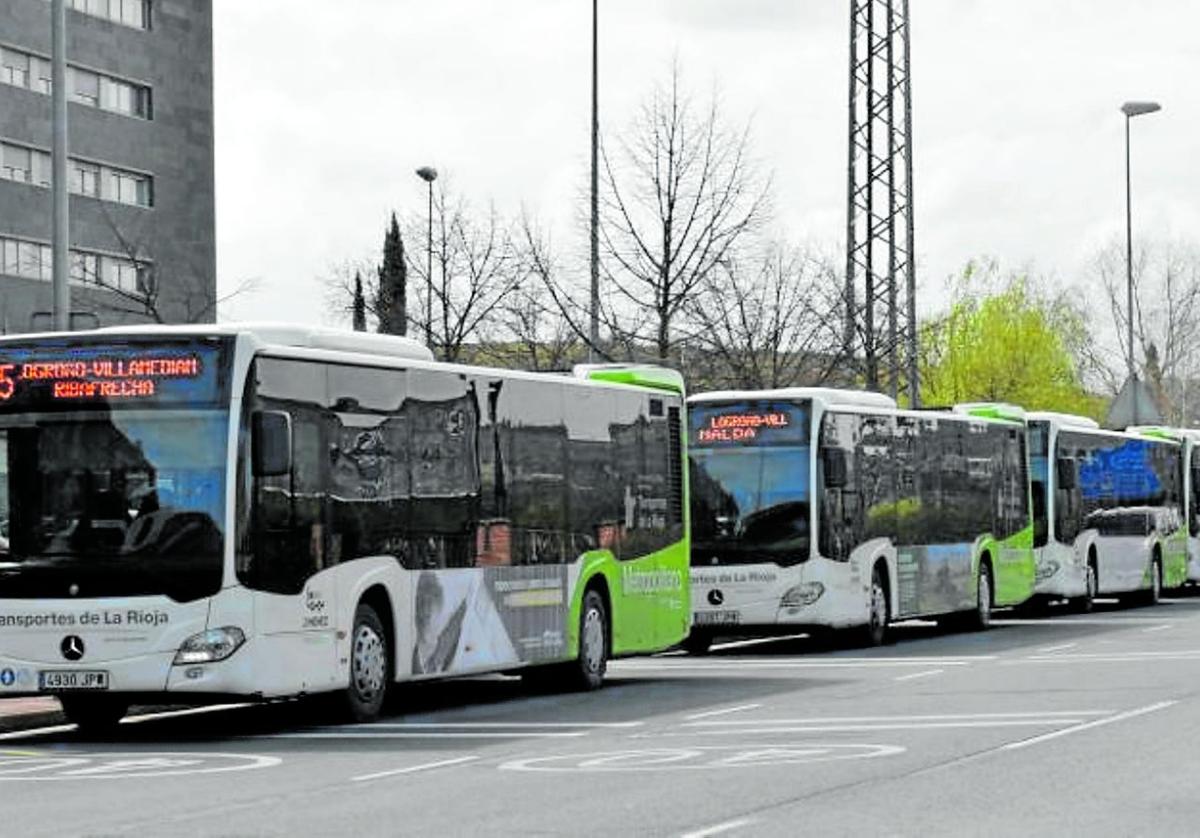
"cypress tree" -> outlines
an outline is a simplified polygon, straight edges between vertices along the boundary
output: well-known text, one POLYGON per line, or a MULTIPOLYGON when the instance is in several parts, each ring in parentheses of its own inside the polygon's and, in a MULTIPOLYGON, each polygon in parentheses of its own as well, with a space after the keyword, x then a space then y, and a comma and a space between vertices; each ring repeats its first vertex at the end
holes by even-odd
POLYGON ((363 332, 367 330, 366 313, 366 304, 360 272, 356 271, 355 277, 353 307, 353 330, 363 332))
POLYGON ((376 306, 379 324, 378 332, 388 334, 405 335, 407 330, 406 290, 407 282, 407 269, 403 245, 396 216, 393 211, 390 223, 385 235, 383 250, 383 261, 378 271, 379 279, 376 306))

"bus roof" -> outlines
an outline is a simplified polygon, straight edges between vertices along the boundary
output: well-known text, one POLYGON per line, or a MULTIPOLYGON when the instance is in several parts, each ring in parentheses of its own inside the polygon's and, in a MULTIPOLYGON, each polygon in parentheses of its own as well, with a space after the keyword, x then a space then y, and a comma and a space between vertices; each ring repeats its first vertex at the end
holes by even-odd
POLYGON ((1009 403, 999 402, 974 402, 956 404, 953 408, 954 412, 980 418, 998 419, 1008 421, 1021 422, 1025 421, 1027 413, 1020 406, 1009 403))
POLYGON ((1093 429, 1100 429, 1100 424, 1090 418, 1073 414, 1045 411, 1031 411, 1025 413, 1025 420, 1030 421, 1046 421, 1066 427, 1093 429))
POLYGON ((1200 429, 1194 429, 1152 425, 1128 426, 1125 430, 1130 433, 1134 433, 1142 435, 1179 441, 1184 440, 1200 441, 1200 429))
MULTIPOLYGON (((251 335, 264 344, 297 348, 322 349, 428 361, 434 360, 432 352, 418 341, 407 337, 299 324, 263 322, 184 325, 133 325, 106 327, 81 333, 69 333, 76 337, 138 337, 235 336, 245 334, 251 335)), ((63 332, 50 332, 9 336, 3 340, 16 342, 65 337, 63 332)))
POLYGON ((688 398, 689 403, 736 401, 757 399, 812 400, 820 400, 832 406, 849 406, 894 409, 898 408, 896 402, 884 394, 868 391, 845 389, 810 387, 779 388, 777 389, 713 391, 694 395, 688 398))
POLYGON ((683 394, 685 390, 684 379, 678 371, 668 368, 654 365, 610 363, 611 364, 577 364, 573 369, 573 373, 576 378, 593 381, 600 381, 637 386, 683 394))

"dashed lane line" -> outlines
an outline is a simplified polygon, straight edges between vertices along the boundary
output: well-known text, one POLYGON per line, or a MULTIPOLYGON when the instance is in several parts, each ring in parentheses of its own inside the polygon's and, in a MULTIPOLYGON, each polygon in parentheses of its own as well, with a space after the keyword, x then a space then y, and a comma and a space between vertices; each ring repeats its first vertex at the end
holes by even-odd
POLYGON ((1040 648, 1036 652, 1043 654, 1051 653, 1065 650, 1077 647, 1078 643, 1065 643, 1052 646, 1040 648))
POLYGON ((1149 633, 1161 631, 1166 630, 1173 628, 1173 624, 1164 624, 1162 625, 1149 627, 1143 630, 1144 633, 1149 633))
POLYGON ((758 703, 751 703, 742 705, 704 712, 691 715, 685 717, 688 721, 692 721, 739 712, 747 710, 760 708, 762 705, 758 703))
POLYGON ((898 676, 892 680, 899 682, 910 681, 929 677, 943 673, 945 670, 939 668, 898 676))
POLYGON ((1104 709, 1094 709, 1080 710, 1067 710, 1023 711, 992 713, 948 714, 892 715, 852 716, 832 717, 807 717, 780 719, 702 721, 692 722, 683 726, 688 727, 726 727, 776 724, 783 725, 831 723, 857 723, 911 721, 943 721, 1015 719, 1038 719, 1058 717, 1095 716, 1105 716, 1115 711, 1104 709))
POLYGON ((365 782, 400 775, 413 774, 445 767, 464 764, 478 760, 480 757, 476 755, 468 755, 462 757, 438 761, 436 762, 362 775, 350 778, 352 782, 365 782))
POLYGON ((1065 729, 1054 731, 1027 739, 1014 742, 1001 746, 1000 750, 1016 750, 1035 745, 1047 741, 1087 730, 1137 717, 1168 708, 1178 703, 1176 700, 1167 700, 1128 711, 1104 718, 1081 723, 1065 729))
POLYGON ((710 838, 714 836, 726 833, 756 823, 756 819, 752 818, 741 818, 724 822, 681 834, 680 838, 710 838))

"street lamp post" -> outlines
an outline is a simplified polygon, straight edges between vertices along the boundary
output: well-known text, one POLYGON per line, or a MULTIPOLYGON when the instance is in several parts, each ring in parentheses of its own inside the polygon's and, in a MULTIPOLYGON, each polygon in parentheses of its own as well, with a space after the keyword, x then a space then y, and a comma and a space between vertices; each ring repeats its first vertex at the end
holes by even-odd
POLYGON ((598 94, 598 0, 593 0, 592 9, 592 80, 591 146, 590 245, 590 299, 589 360, 596 361, 599 338, 599 240, 598 179, 599 113, 598 94))
POLYGON ((1161 107, 1160 103, 1149 101, 1128 101, 1121 106, 1121 111, 1125 115, 1126 163, 1126 218, 1127 306, 1127 347, 1130 381, 1132 389, 1132 414, 1133 424, 1140 423, 1138 377, 1134 358, 1133 339, 1134 303, 1132 273, 1132 232, 1131 187, 1130 121, 1133 117, 1160 111, 1161 107))
POLYGON ((426 304, 425 310, 426 318, 426 343, 432 350, 432 285, 433 281, 432 272, 433 224, 433 183, 438 177, 438 171, 432 167, 426 166, 416 170, 416 174, 428 184, 428 220, 427 263, 426 304))

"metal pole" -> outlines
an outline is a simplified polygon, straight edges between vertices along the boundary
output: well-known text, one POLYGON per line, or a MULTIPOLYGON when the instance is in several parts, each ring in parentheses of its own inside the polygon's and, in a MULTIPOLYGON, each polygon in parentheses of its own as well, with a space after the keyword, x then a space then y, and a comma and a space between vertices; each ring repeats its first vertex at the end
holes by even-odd
POLYGON ((1125 136, 1126 144, 1127 242, 1126 252, 1127 260, 1127 346, 1130 379, 1132 388, 1132 420, 1135 425, 1139 423, 1139 396, 1138 377, 1134 360, 1133 327, 1134 313, 1132 271, 1132 233, 1131 210, 1131 165, 1130 142, 1130 116, 1126 114, 1125 136))
POLYGON ((599 342, 599 251, 598 166, 599 126, 598 83, 598 0, 593 0, 592 31, 592 103, 591 126, 591 185, 590 208, 591 213, 590 234, 591 259, 590 264, 591 276, 590 297, 589 360, 596 361, 599 342))
POLYGON ((53 229, 52 235, 53 283, 53 313, 54 329, 64 331, 70 330, 69 245, 69 198, 67 178, 68 146, 68 124, 66 55, 66 19, 65 0, 52 0, 52 177, 53 229))
POLYGON ((910 401, 913 408, 920 407, 917 322, 916 313, 916 271, 913 160, 914 151, 912 125, 912 110, 911 37, 909 10, 909 0, 903 0, 902 5, 904 35, 905 121, 905 140, 907 152, 905 156, 905 182, 907 194, 906 235, 907 282, 906 297, 908 312, 908 350, 910 401))
POLYGON ((426 338, 427 346, 432 350, 433 345, 432 332, 432 290, 433 276, 432 272, 433 240, 433 179, 428 181, 428 230, 427 263, 426 304, 426 338))

